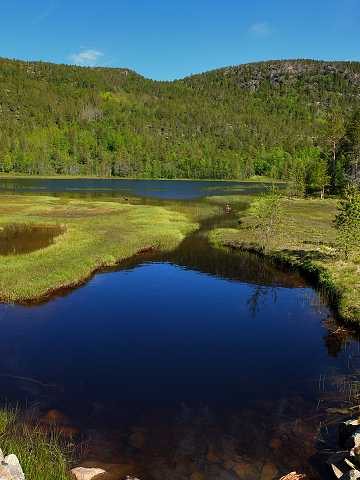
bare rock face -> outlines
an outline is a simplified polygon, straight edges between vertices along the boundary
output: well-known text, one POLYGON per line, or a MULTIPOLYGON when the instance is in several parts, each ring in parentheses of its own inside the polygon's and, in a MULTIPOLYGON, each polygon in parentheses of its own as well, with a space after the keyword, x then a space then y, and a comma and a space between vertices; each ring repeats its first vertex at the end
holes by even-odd
POLYGON ((100 480, 101 476, 107 472, 105 470, 98 468, 90 468, 78 467, 71 470, 72 475, 74 479, 75 480, 91 480, 99 477, 100 480))

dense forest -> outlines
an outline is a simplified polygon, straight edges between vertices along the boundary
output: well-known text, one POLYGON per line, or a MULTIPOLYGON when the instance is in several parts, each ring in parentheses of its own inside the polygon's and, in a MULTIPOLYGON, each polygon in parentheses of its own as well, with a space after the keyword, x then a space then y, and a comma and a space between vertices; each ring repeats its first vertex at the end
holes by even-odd
POLYGON ((321 190, 325 186, 340 187, 347 179, 360 180, 360 62, 326 62, 306 60, 271 61, 225 68, 171 82, 151 81, 128 69, 90 68, 0 59, 0 172, 30 174, 55 174, 179 178, 245 178, 259 174, 293 181, 294 186, 303 185, 310 189, 321 190))

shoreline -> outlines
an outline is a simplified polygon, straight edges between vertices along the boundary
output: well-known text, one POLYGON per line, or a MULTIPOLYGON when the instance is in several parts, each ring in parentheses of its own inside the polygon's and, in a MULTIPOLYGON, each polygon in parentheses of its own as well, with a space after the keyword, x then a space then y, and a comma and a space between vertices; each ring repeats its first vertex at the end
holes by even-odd
POLYGON ((86 175, 42 175, 10 174, 0 173, 0 180, 13 179, 56 180, 83 180, 87 179, 96 180, 118 180, 141 181, 145 180, 148 181, 161 181, 168 182, 166 181, 187 182, 213 182, 224 183, 228 182, 233 183, 267 183, 286 184, 284 180, 273 179, 269 177, 252 177, 244 179, 233 178, 227 179, 199 178, 177 178, 133 177, 104 176, 86 175))
POLYGON ((301 208, 309 208, 308 212, 298 220, 299 224, 295 226, 290 213, 285 210, 286 216, 284 223, 286 230, 286 235, 293 236, 290 240, 282 238, 274 248, 264 251, 257 241, 250 215, 245 211, 241 217, 241 224, 238 228, 214 229, 209 235, 209 242, 216 248, 230 248, 235 250, 252 252, 277 264, 297 270, 300 274, 309 279, 313 287, 325 293, 327 302, 334 311, 338 322, 348 327, 360 330, 360 287, 357 261, 344 261, 339 259, 332 244, 334 232, 331 224, 328 220, 329 212, 325 212, 324 217, 328 224, 320 216, 318 207, 329 207, 323 200, 310 200, 293 200, 288 202, 296 211, 302 213, 301 208), (320 233, 315 239, 310 240, 315 221, 317 223, 316 227, 320 233), (310 229, 305 222, 309 221, 310 229))

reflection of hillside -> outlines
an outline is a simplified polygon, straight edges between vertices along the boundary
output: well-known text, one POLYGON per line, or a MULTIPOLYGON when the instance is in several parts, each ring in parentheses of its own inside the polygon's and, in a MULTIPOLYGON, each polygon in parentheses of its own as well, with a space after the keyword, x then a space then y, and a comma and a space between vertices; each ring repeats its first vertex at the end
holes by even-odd
POLYGON ((163 254, 158 255, 149 253, 144 255, 134 257, 120 264, 120 268, 134 268, 141 263, 148 261, 155 262, 169 262, 180 266, 186 268, 199 271, 203 273, 220 277, 229 280, 239 281, 245 283, 270 286, 274 287, 279 286, 291 288, 304 288, 306 284, 299 274, 278 267, 265 259, 260 257, 253 253, 228 251, 210 247, 205 237, 199 232, 187 238, 186 238, 176 250, 163 254))

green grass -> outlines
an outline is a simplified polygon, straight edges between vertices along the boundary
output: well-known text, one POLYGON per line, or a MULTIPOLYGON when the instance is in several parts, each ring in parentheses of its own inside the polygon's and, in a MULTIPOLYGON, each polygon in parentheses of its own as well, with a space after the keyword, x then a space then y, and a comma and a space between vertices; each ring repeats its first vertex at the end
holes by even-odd
POLYGON ((54 431, 47 434, 35 426, 30 426, 18 421, 18 414, 16 410, 6 408, 0 410, 0 445, 5 455, 12 453, 16 455, 19 460, 27 480, 69 480, 69 466, 65 457, 60 438, 54 431))
POLYGON ((203 210, 194 204, 188 206, 168 208, 154 205, 133 205, 119 201, 102 201, 71 199, 47 196, 0 196, 0 228, 10 224, 30 224, 61 225, 65 232, 56 238, 55 243, 46 248, 22 255, 2 256, 0 266, 0 300, 10 302, 22 302, 39 299, 59 289, 76 285, 86 280, 93 272, 102 267, 114 265, 118 262, 148 248, 166 250, 174 248, 192 231, 198 227, 197 219, 203 210))
MULTIPOLYGON (((285 212, 280 233, 276 239, 274 245, 267 255, 278 261, 294 266, 311 275, 319 287, 323 288, 331 297, 342 319, 349 322, 359 324, 360 320, 360 256, 350 261, 344 261, 338 253, 336 247, 336 233, 333 222, 336 211, 336 200, 332 199, 321 200, 317 199, 287 199, 282 202, 285 212)), ((253 218, 247 209, 240 219, 241 223, 238 228, 213 230, 210 234, 210 239, 213 244, 219 246, 226 246, 257 251, 260 252, 253 218)))

